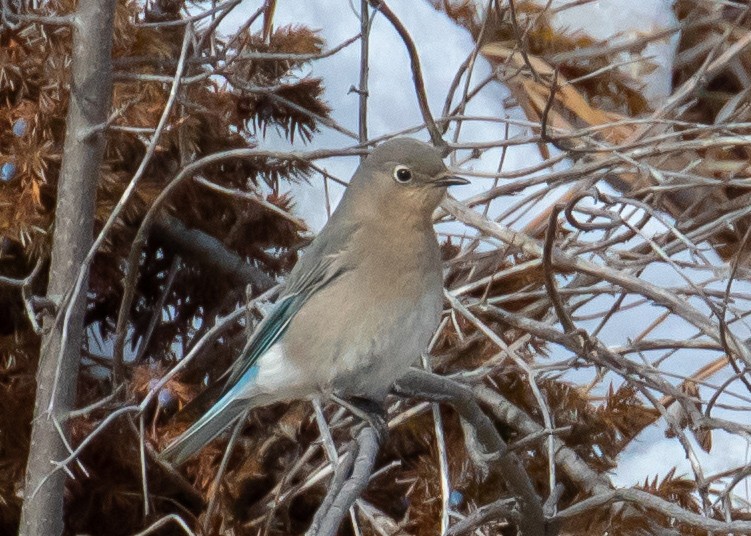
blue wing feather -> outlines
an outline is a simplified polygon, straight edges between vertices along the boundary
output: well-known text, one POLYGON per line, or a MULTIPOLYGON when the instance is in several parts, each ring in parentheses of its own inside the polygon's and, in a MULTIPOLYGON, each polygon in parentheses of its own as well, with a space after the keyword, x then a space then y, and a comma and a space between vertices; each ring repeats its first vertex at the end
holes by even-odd
POLYGON ((341 266, 336 270, 330 270, 334 257, 326 257, 311 270, 296 280, 283 296, 277 302, 267 317, 263 319, 249 339, 235 363, 218 401, 196 422, 161 453, 162 458, 171 460, 174 464, 180 464, 218 435, 245 412, 250 407, 251 401, 246 398, 239 398, 243 391, 248 389, 256 380, 258 369, 256 365, 258 359, 280 340, 292 319, 311 295, 319 289, 334 280, 346 270, 341 266))
POLYGON ((232 371, 225 384, 222 394, 230 392, 235 385, 255 364, 259 358, 263 354, 277 342, 286 330, 291 320, 299 309, 302 301, 298 295, 289 295, 280 298, 270 313, 263 319, 249 339, 235 363, 232 371))
POLYGON ((331 269, 337 256, 333 255, 324 258, 313 268, 297 279, 293 281, 291 286, 277 302, 267 317, 262 320, 248 341, 239 357, 235 362, 234 368, 226 382, 223 393, 228 392, 241 377, 257 362, 258 358, 279 340, 286 330, 291 320, 311 295, 324 286, 329 284, 347 270, 342 265, 335 269, 331 269))
POLYGON ((280 299, 266 318, 262 321, 245 346, 234 367, 217 402, 187 430, 167 447, 160 455, 164 459, 170 460, 174 465, 179 465, 217 436, 249 408, 249 401, 239 398, 242 391, 254 383, 258 373, 257 360, 281 337, 297 309, 294 307, 299 301, 298 296, 288 296, 280 299))
MULTIPOLYGON (((236 398, 245 383, 241 379, 234 387, 225 394, 197 421, 177 439, 170 444, 160 455, 161 458, 168 460, 175 465, 179 465, 221 433, 249 408, 247 401, 236 398)), ((251 367, 246 374, 248 382, 252 382, 258 372, 258 367, 251 367)))

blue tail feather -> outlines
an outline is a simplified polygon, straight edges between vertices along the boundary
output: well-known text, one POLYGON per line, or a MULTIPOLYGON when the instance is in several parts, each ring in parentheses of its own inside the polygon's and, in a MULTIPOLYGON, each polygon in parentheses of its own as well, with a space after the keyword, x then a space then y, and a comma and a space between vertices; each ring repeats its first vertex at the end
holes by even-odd
POLYGON ((179 465, 219 435, 247 410, 252 406, 251 400, 245 397, 238 398, 239 394, 255 381, 258 371, 258 367, 253 367, 197 421, 179 437, 174 441, 160 454, 161 458, 169 461, 175 465, 179 465))

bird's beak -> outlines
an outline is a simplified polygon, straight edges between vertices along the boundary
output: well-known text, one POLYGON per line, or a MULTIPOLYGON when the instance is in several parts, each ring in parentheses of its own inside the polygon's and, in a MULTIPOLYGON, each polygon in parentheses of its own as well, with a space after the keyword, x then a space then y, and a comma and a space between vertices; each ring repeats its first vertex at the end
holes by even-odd
POLYGON ((451 175, 447 175, 434 180, 433 184, 438 187, 446 187, 458 185, 465 185, 470 184, 470 181, 464 178, 456 176, 451 175))

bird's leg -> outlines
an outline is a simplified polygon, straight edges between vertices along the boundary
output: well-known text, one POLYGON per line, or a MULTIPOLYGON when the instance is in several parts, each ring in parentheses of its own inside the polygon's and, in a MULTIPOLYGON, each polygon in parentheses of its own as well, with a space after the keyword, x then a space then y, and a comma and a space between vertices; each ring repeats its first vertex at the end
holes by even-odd
POLYGON ((388 427, 386 419, 387 415, 383 404, 370 399, 359 397, 349 397, 345 399, 335 395, 330 395, 334 401, 371 426, 376 433, 379 444, 383 445, 386 441, 388 437, 388 427))

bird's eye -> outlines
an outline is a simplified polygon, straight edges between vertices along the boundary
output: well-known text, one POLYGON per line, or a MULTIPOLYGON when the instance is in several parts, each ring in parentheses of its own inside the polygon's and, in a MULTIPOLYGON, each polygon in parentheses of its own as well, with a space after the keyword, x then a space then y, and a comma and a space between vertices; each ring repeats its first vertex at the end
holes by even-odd
POLYGON ((393 176, 395 180, 399 183, 405 184, 410 182, 412 180, 413 176, 411 171, 408 167, 400 165, 395 168, 393 176))

